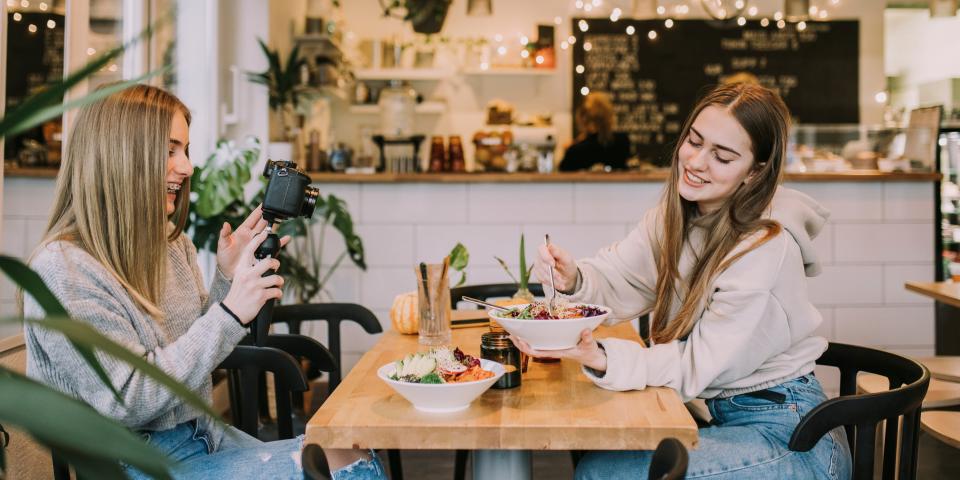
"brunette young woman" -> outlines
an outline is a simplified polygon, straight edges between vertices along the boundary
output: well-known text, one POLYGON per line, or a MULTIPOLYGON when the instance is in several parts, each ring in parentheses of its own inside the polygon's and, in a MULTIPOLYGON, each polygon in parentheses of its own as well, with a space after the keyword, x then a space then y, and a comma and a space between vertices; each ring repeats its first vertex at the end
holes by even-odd
MULTIPOLYGON (((825 351, 828 341, 813 334, 823 319, 808 297, 806 277, 819 273, 812 241, 829 214, 811 198, 780 186, 787 145, 789 113, 780 97, 759 85, 735 84, 718 87, 700 101, 683 124, 661 200, 627 237, 590 258, 575 261, 568 252, 556 245, 540 247, 537 271, 539 278, 548 279, 547 265, 553 265, 555 286, 572 301, 602 304, 613 309, 609 322, 626 321, 651 312, 651 346, 615 339, 596 340, 585 330, 577 347, 559 352, 535 351, 519 338, 514 341, 530 355, 568 358, 582 363, 585 375, 602 388, 623 391, 662 385, 676 390, 685 401, 703 397, 712 417, 711 425, 699 430, 699 446, 691 451, 687 478, 734 479, 809 478, 849 478, 852 463, 842 428, 829 433, 810 452, 793 452, 786 447, 799 420, 826 398, 813 372, 816 359, 825 351)), ((577 469, 577 479, 636 478, 648 471, 652 451, 611 451, 587 453, 577 469)))
MULTIPOLYGON (((282 277, 262 274, 279 266, 277 259, 255 260, 253 253, 268 233, 259 208, 235 230, 225 223, 219 235, 216 275, 209 292, 204 286, 192 242, 183 232, 189 201, 189 182, 193 167, 188 156, 190 112, 176 97, 158 88, 138 84, 80 109, 75 121, 57 183, 55 205, 44 237, 30 263, 75 320, 86 322, 134 352, 140 354, 202 397, 211 398, 211 373, 246 334, 248 326, 267 299, 281 298, 282 277)), ((264 443, 231 427, 229 432, 185 404, 171 392, 127 364, 104 354, 97 356, 123 400, 118 401, 62 335, 29 325, 25 330, 28 374, 80 400, 135 431, 178 463, 173 475, 175 479, 304 478, 300 464, 302 438, 264 443)), ((379 462, 363 451, 327 451, 335 478, 376 478, 384 476, 379 462)), ((34 299, 24 298, 24 314, 30 317, 43 317, 43 312, 34 299)), ((146 479, 145 474, 125 465, 127 476, 146 479)))

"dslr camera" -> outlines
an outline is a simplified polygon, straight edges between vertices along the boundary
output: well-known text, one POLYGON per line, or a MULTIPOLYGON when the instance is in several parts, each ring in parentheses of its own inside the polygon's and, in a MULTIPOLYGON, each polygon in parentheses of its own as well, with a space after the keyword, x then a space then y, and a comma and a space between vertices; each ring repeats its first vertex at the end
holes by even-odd
POLYGON ((268 160, 262 175, 268 179, 263 202, 263 217, 270 223, 281 221, 293 217, 301 216, 309 218, 313 215, 319 192, 318 188, 310 186, 311 178, 298 169, 296 163, 288 161, 278 161, 268 160))

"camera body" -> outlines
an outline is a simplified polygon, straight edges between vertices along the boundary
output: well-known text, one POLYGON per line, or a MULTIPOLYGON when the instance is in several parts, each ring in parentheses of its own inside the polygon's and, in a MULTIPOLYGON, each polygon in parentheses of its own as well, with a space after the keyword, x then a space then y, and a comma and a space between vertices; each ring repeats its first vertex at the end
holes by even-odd
POLYGON ((263 218, 272 223, 298 216, 311 217, 314 211, 319 192, 318 188, 310 186, 311 181, 310 177, 299 170, 295 162, 268 160, 262 175, 268 179, 263 202, 263 218))

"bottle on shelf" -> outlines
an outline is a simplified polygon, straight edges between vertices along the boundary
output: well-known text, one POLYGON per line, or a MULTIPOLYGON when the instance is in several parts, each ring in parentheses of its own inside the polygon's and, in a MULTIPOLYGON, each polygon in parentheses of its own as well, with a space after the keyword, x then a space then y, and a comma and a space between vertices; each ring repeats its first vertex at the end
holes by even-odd
POLYGON ((451 135, 449 138, 448 171, 457 172, 465 172, 465 164, 462 143, 459 135, 451 135))
POLYGON ((429 167, 429 172, 441 172, 445 170, 445 166, 447 162, 447 153, 444 144, 444 140, 442 136, 433 136, 431 139, 431 143, 429 167))

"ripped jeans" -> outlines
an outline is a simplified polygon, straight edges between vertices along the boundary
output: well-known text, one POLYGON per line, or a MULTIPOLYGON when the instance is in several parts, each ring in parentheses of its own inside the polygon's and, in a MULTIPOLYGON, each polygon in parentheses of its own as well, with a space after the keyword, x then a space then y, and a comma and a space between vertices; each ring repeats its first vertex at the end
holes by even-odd
MULTIPOLYGON (((218 450, 212 452, 208 433, 202 429, 195 419, 181 424, 169 430, 140 432, 150 444, 160 450, 178 464, 171 472, 174 479, 264 479, 304 479, 301 463, 302 437, 270 442, 263 442, 232 427, 225 433, 218 450)), ((136 480, 153 478, 134 468, 124 465, 127 476, 136 480)))

